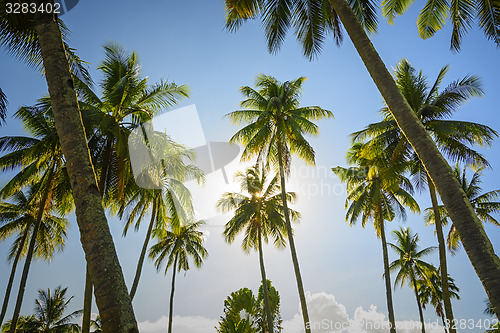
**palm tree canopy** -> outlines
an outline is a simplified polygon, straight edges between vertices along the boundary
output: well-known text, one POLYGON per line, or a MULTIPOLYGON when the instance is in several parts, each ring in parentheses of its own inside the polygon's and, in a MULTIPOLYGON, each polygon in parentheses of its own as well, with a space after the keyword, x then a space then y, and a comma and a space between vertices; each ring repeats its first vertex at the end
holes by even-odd
MULTIPOLYGON (((233 179, 240 184, 241 193, 224 193, 216 204, 217 208, 222 212, 235 211, 234 215, 226 224, 223 234, 227 242, 232 243, 238 234, 244 230, 245 235, 242 242, 242 249, 248 253, 251 249, 258 250, 259 234, 266 243, 267 243, 271 237, 275 246, 282 247, 286 245, 286 239, 287 231, 284 216, 283 205, 281 195, 281 188, 279 184, 279 176, 276 175, 270 179, 268 172, 265 167, 251 167, 244 172, 238 171, 233 179)), ((291 217, 293 221, 298 221, 300 215, 297 211, 289 209, 291 217)), ((293 192, 287 192, 287 198, 289 203, 293 203, 296 199, 296 194, 293 192)))
POLYGON ((3 122, 5 122, 7 115, 7 98, 5 94, 1 88, 0 89, 0 124, 1 126, 3 122))
POLYGON ((248 160, 254 156, 258 156, 258 160, 269 162, 276 169, 278 165, 278 147, 281 148, 285 173, 289 172, 291 160, 291 154, 296 154, 307 163, 313 165, 315 164, 315 155, 314 150, 303 136, 310 135, 315 136, 319 134, 319 127, 312 121, 333 117, 332 112, 317 106, 300 107, 299 102, 302 92, 302 85, 306 78, 302 77, 295 80, 282 82, 271 76, 260 74, 256 80, 256 89, 246 86, 239 88, 246 99, 239 104, 246 109, 231 112, 226 115, 233 123, 246 125, 229 139, 231 143, 240 143, 245 145, 242 155, 242 160, 248 160))

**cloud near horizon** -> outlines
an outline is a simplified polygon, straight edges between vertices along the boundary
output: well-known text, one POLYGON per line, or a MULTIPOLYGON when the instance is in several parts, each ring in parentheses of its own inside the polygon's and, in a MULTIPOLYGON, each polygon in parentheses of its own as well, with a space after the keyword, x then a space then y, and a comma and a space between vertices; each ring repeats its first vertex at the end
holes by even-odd
MULTIPOLYGON (((319 333, 376 333, 389 332, 388 323, 386 319, 386 315, 378 311, 376 306, 371 305, 369 309, 365 310, 361 307, 356 308, 352 318, 348 314, 344 305, 336 301, 334 295, 323 292, 312 294, 306 291, 306 296, 309 312, 312 332, 319 333)), ((216 327, 219 319, 212 319, 201 316, 183 316, 175 315, 173 319, 173 330, 177 332, 186 333, 198 333, 215 332, 215 325, 216 327)), ((141 333, 157 333, 164 332, 168 326, 168 316, 162 316, 157 321, 151 322, 152 321, 139 322, 139 328, 141 333)), ((282 324, 284 333, 303 333, 303 323, 301 315, 297 313, 289 320, 284 320, 282 324)), ((421 332, 419 321, 396 321, 398 332, 405 333, 417 333, 421 332)), ((443 327, 435 323, 431 324, 427 323, 426 328, 426 332, 431 333, 443 333, 443 327)))

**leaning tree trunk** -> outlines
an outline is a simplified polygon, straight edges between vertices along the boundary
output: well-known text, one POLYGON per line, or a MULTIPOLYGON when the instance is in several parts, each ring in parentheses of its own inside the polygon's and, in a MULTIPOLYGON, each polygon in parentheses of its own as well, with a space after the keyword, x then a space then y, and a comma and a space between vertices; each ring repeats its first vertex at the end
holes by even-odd
POLYGON ((500 316, 500 258, 495 254, 491 243, 465 194, 453 173, 451 168, 439 151, 429 135, 402 95, 380 57, 348 4, 345 0, 329 0, 342 22, 373 80, 387 104, 398 125, 416 152, 433 181, 462 241, 465 250, 475 270, 485 289, 497 315, 500 316))
POLYGON ((396 328, 395 319, 393 305, 392 293, 390 277, 389 264, 389 260, 388 255, 386 238, 385 231, 385 222, 382 216, 380 204, 379 203, 378 212, 378 218, 380 226, 380 235, 382 243, 383 256, 384 272, 387 305, 388 309, 388 314, 390 325, 390 333, 396 333, 396 328))
POLYGON ((27 236, 29 232, 29 225, 27 225, 19 245, 19 248, 14 259, 12 267, 11 272, 5 294, 1 312, 0 315, 0 327, 2 326, 3 320, 5 316, 12 288, 16 270, 24 245, 26 241, 27 236))
MULTIPOLYGON (((53 16, 46 13, 37 13, 35 17, 36 28, 45 71, 45 75, 51 99, 55 123, 71 183, 81 241, 92 280, 95 287, 95 297, 102 321, 103 331, 125 333, 138 332, 137 325, 134 314, 103 207, 92 164, 76 95, 59 27, 53 16)), ((37 0, 38 4, 53 2, 45 0, 37 0)))
MULTIPOLYGON (((453 319, 454 319, 452 310, 451 299, 448 282, 447 262, 446 253, 446 246, 442 226, 441 215, 440 217, 439 207, 433 182, 428 175, 428 185, 431 198, 433 213, 434 211, 434 218, 439 249, 439 256, 441 275, 442 295, 446 317, 449 323, 453 323, 453 319)), ((456 333, 456 329, 451 324, 448 331, 451 333, 456 333)))
POLYGON ((155 198, 153 202, 151 219, 143 245, 137 266, 136 272, 130 292, 130 297, 132 301, 134 297, 138 286, 138 285, 141 274, 144 261, 149 241, 151 237, 152 229, 153 229, 156 215, 157 199, 155 198))
POLYGON ((52 189, 52 183, 54 174, 54 170, 56 163, 53 161, 50 166, 45 181, 46 183, 42 193, 37 214, 26 257, 19 288, 18 294, 9 332, 10 333, 15 333, 24 295, 28 275, 34 251, 39 228, 46 208, 49 200, 49 195, 52 189))
POLYGON ((258 242, 259 260, 261 273, 262 283, 264 302, 264 306, 267 319, 268 331, 269 333, 273 333, 273 318, 271 312, 269 300, 267 280, 265 270, 263 255, 262 240, 261 229, 259 226, 258 231, 258 242))
POLYGON ((294 268, 301 307, 303 317, 305 332, 307 333, 311 333, 309 317, 300 270, 297 256, 294 241, 293 235, 287 203, 285 183, 285 175, 282 156, 282 149, 281 144, 278 144, 278 155, 279 169, 281 184, 281 194, 285 219, 288 238, 294 268))
POLYGON ((425 333, 425 322, 424 320, 422 307, 418 293, 416 279, 414 274, 412 270, 410 273, 411 275, 411 279, 413 284, 413 288, 414 290, 417 303, 418 307, 420 320, 422 327, 422 333, 425 333))
POLYGON ((169 308, 169 318, 168 329, 168 333, 172 333, 173 312, 173 302, 174 298, 175 282, 176 272, 177 268, 178 254, 176 254, 173 266, 173 271, 171 289, 170 299, 169 308))

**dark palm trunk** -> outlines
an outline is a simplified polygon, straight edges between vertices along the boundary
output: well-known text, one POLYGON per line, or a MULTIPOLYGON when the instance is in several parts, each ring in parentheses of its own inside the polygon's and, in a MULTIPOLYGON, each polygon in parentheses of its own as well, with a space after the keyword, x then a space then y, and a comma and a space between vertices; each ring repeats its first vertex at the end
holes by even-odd
MULTIPOLYGON (((37 13, 35 18, 38 37, 52 106, 55 123, 71 183, 82 244, 90 274, 95 287, 94 293, 102 321, 103 331, 110 332, 130 333, 139 332, 130 300, 100 197, 95 174, 92 164, 77 99, 72 80, 60 30, 53 16, 46 13, 37 13)), ((39 4, 53 1, 37 0, 39 4)))
POLYGON ((168 333, 172 332, 173 312, 173 302, 174 298, 175 282, 176 273, 177 269, 177 265, 178 255, 176 254, 173 266, 173 271, 171 288, 170 301, 169 306, 170 304, 169 311, 169 316, 168 333))
MULTIPOLYGON (((454 318, 453 315, 451 302, 448 281, 447 263, 446 254, 446 246, 442 226, 441 215, 440 217, 439 207, 433 182, 428 176, 428 185, 431 198, 433 213, 434 211, 434 217, 439 249, 440 268, 441 272, 442 295, 445 313, 448 320, 451 324, 454 318)), ((450 333, 456 333, 456 329, 450 325, 449 329, 450 333)))
POLYGON ((465 194, 461 188, 450 167, 417 117, 413 112, 397 87, 392 77, 348 4, 345 0, 329 0, 342 22, 374 82, 379 89, 398 125, 416 152, 433 181, 462 241, 465 250, 493 305, 496 314, 500 317, 500 259, 495 254, 491 243, 465 194))
POLYGON ((29 231, 29 225, 27 225, 25 230, 17 252, 13 262, 11 272, 5 294, 1 312, 0 315, 0 327, 2 326, 3 320, 5 316, 9 301, 14 279, 17 266, 29 231))
POLYGON ((278 156, 279 168, 281 184, 281 195, 283 203, 283 207, 286 224, 288 238, 297 284, 301 306, 305 330, 306 333, 311 333, 308 311, 306 302, 302 280, 297 256, 294 241, 288 208, 287 204, 285 182, 285 175, 282 156, 282 148, 279 143, 278 150, 278 156))
POLYGON ((138 285, 141 274, 144 261, 149 241, 151 237, 152 229, 153 229, 156 215, 157 200, 156 197, 153 201, 152 212, 150 223, 147 232, 146 237, 144 241, 137 267, 135 275, 132 286, 130 292, 130 297, 132 301, 134 297, 138 286, 138 285))
POLYGON ((261 273, 263 292, 264 302, 264 306, 267 319, 268 332, 273 333, 273 319, 270 306, 269 299, 267 281, 265 270, 263 254, 262 243, 261 231, 259 227, 258 232, 258 240, 259 260, 261 273))
POLYGON ((386 238, 385 231, 385 222, 382 216, 381 210, 381 206, 379 203, 378 212, 378 217, 380 228, 380 235, 382 243, 383 256, 384 272, 385 284, 387 305, 388 309, 388 314, 390 325, 390 332, 395 333, 396 331, 395 319, 393 306, 392 291, 391 286, 389 266, 389 262, 386 238))
POLYGON ((444 328, 444 332, 447 333, 449 332, 448 327, 452 325, 446 325, 446 323, 444 313, 442 313, 441 312, 440 317, 442 321, 442 324, 444 328))
POLYGON ((38 232, 42 219, 49 200, 49 195, 52 189, 52 184, 55 166, 55 162, 52 162, 47 174, 45 181, 45 186, 42 193, 37 214, 26 257, 19 288, 18 294, 9 332, 10 333, 15 333, 24 295, 28 275, 34 251, 38 232))
POLYGON ((417 303, 418 307, 420 320, 422 327, 422 333, 425 333, 425 324, 424 320, 422 307, 418 293, 416 279, 413 271, 410 272, 411 276, 411 279, 413 284, 413 288, 414 290, 417 303))

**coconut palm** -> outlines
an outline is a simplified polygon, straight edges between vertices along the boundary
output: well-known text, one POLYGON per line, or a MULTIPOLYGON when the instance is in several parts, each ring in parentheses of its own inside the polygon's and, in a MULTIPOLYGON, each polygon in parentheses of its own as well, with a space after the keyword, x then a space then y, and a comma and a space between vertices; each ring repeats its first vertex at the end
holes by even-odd
POLYGON ((153 236, 159 241, 152 246, 149 252, 149 257, 153 259, 157 270, 160 270, 166 260, 165 270, 165 274, 172 265, 172 279, 170 299, 168 332, 172 333, 173 305, 176 273, 182 270, 186 271, 190 269, 189 261, 191 256, 195 267, 199 268, 208 254, 207 250, 203 246, 203 232, 199 230, 205 221, 198 221, 185 224, 175 227, 169 226, 164 223, 153 231, 153 236))
MULTIPOLYGON (((408 61, 403 60, 396 66, 395 73, 396 83, 410 105, 413 111, 419 118, 426 129, 435 140, 440 150, 450 159, 463 161, 477 165, 488 165, 487 159, 469 146, 474 145, 488 146, 498 134, 488 126, 472 122, 458 121, 449 119, 457 110, 461 106, 473 97, 482 96, 483 92, 478 77, 469 75, 465 77, 454 81, 441 90, 440 85, 449 69, 448 65, 443 67, 440 71, 436 79, 431 85, 421 71, 417 72, 408 61)), ((374 142, 385 147, 392 152, 392 160, 407 160, 411 161, 410 171, 418 188, 422 189, 427 186, 431 199, 433 212, 437 218, 435 225, 439 247, 440 269, 447 275, 446 247, 435 187, 428 173, 410 144, 401 132, 387 106, 380 111, 384 118, 381 122, 368 125, 365 129, 354 134, 354 138, 363 138, 370 136, 374 142)), ((453 314, 450 296, 446 287, 447 281, 442 277, 444 305, 447 319, 453 322, 453 314)), ((450 332, 454 333, 456 329, 452 328, 450 332)))
MULTIPOLYGON (((313 58, 319 54, 327 34, 332 33, 337 44, 342 40, 342 24, 349 36, 389 109, 405 137, 414 148, 434 183, 444 204, 448 209, 457 229, 463 240, 466 252, 489 297, 495 305, 498 314, 500 311, 500 291, 496 286, 500 284, 500 259, 495 253, 489 238, 482 230, 480 221, 472 210, 459 184, 453 176, 451 167, 446 161, 402 94, 369 38, 365 29, 369 32, 377 31, 376 3, 370 0, 357 1, 335 0, 294 1, 288 0, 253 0, 247 1, 225 0, 226 14, 226 27, 232 31, 237 30, 245 20, 261 18, 270 51, 277 52, 285 38, 288 29, 292 27, 306 57, 313 58)), ((479 1, 472 4, 473 9, 481 10, 489 2, 479 1)), ((498 4, 490 8, 498 8, 498 4)), ((489 26, 495 22, 490 21, 489 26)))
POLYGON ((296 278, 304 323, 306 333, 310 333, 309 319, 302 280, 293 237, 289 211, 286 196, 285 184, 290 168, 292 154, 296 154, 308 164, 314 165, 315 161, 314 151, 303 135, 319 135, 319 127, 312 121, 333 117, 331 111, 323 109, 317 106, 300 107, 299 101, 302 91, 302 85, 306 78, 302 77, 291 81, 279 82, 276 78, 261 74, 256 79, 256 90, 248 86, 241 87, 240 91, 247 98, 239 104, 246 109, 232 112, 226 115, 233 123, 246 125, 231 137, 230 143, 241 143, 245 146, 241 159, 248 160, 254 156, 258 156, 258 161, 263 161, 279 171, 281 194, 289 244, 296 278))
POLYGON ((348 153, 348 161, 357 165, 349 168, 337 167, 331 170, 346 184, 348 193, 346 201, 346 221, 352 226, 360 218, 362 222, 362 227, 366 227, 367 221, 372 220, 377 236, 382 241, 382 245, 387 306, 391 332, 396 332, 396 327, 393 307, 385 227, 385 221, 392 221, 397 214, 406 219, 405 206, 409 207, 412 212, 419 212, 419 206, 410 193, 413 189, 409 180, 402 176, 400 170, 404 169, 404 165, 394 163, 390 164, 384 150, 378 150, 374 153, 370 145, 360 142, 354 142, 348 153))
MULTIPOLYGON (((466 174, 467 167, 465 165, 462 170, 457 162, 454 169, 455 176, 456 176, 463 188, 471 204, 482 223, 491 223, 500 227, 500 224, 495 217, 491 214, 500 212, 500 202, 493 200, 496 200, 500 194, 500 190, 494 190, 483 193, 481 186, 482 180, 480 178, 485 168, 481 167, 475 170, 469 181, 466 174)), ((452 224, 447 237, 447 245, 452 254, 456 254, 461 245, 460 238, 453 224, 452 224)), ((447 224, 449 220, 449 216, 444 206, 440 205, 439 208, 439 212, 443 225, 447 224)), ((435 217, 434 210, 427 208, 425 211, 425 220, 429 223, 435 223, 435 217)))
POLYGON ((13 236, 15 237, 9 255, 9 261, 12 261, 12 267, 3 302, 0 318, 0 327, 3 321, 8 305, 17 265, 23 256, 27 260, 31 261, 33 257, 37 259, 51 260, 55 253, 63 249, 67 235, 68 221, 54 213, 54 207, 47 207, 43 218, 40 223, 36 236, 33 232, 39 207, 39 191, 34 187, 30 187, 26 193, 17 190, 6 202, 0 202, 0 241, 13 236), (36 237, 34 249, 28 258, 29 240, 36 237))
MULTIPOLYGON (((69 51, 62 38, 69 33, 57 16, 47 12, 21 15, 0 11, 0 46, 18 58, 32 65, 43 63, 45 76, 52 101, 54 120, 61 143, 61 148, 67 163, 67 169, 74 199, 77 219, 81 237, 82 246, 89 264, 89 269, 96 287, 96 301, 103 317, 103 329, 109 332, 138 332, 137 324, 111 235, 109 230, 90 155, 77 99, 74 88, 74 78, 71 73, 68 59, 69 51)), ((38 0, 37 4, 53 4, 54 0, 38 0)), ((6 1, 0 0, 0 7, 4 8, 6 1)))
POLYGON ((418 243, 419 239, 418 234, 412 234, 410 228, 401 228, 398 230, 394 230, 393 233, 396 239, 396 244, 389 243, 389 246, 396 251, 400 258, 395 260, 389 266, 390 271, 397 271, 395 282, 396 287, 399 283, 401 287, 408 281, 411 287, 414 291, 418 307, 421 325, 422 325, 422 333, 425 333, 425 324, 423 316, 422 307, 418 291, 417 279, 428 280, 431 273, 435 271, 435 267, 421 259, 435 250, 435 247, 428 247, 421 250, 420 251, 418 243))
MULTIPOLYGON (((240 183, 241 193, 224 193, 215 206, 223 213, 234 210, 234 215, 226 224, 223 234, 227 243, 232 243, 238 234, 244 231, 245 235, 241 247, 248 254, 252 249, 258 251, 263 290, 264 307, 267 320, 267 330, 273 333, 274 319, 271 312, 264 261, 262 244, 272 238, 274 245, 282 248, 286 243, 285 236, 287 232, 284 214, 278 175, 271 178, 265 167, 254 166, 243 172, 237 172, 234 178, 235 182, 240 183)), ((299 213, 289 208, 292 220, 298 221, 299 213)), ((288 202, 293 203, 296 197, 294 193, 287 193, 288 202)))

